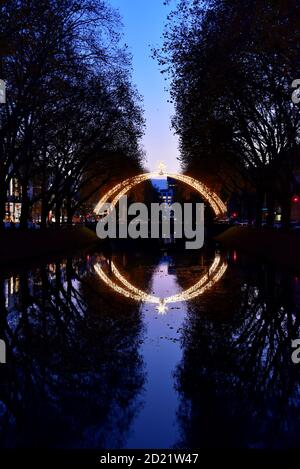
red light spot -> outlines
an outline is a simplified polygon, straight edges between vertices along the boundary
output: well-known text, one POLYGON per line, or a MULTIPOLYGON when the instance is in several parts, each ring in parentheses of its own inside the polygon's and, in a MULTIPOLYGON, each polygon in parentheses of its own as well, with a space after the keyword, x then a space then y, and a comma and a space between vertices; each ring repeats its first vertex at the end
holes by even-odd
POLYGON ((232 215, 233 218, 237 218, 238 215, 237 212, 233 212, 232 215))
POLYGON ((300 197, 298 195, 294 195, 296 196, 293 196, 292 201, 294 203, 299 203, 300 199, 300 197))
POLYGON ((233 261, 236 262, 237 260, 237 253, 235 250, 233 253, 233 261))

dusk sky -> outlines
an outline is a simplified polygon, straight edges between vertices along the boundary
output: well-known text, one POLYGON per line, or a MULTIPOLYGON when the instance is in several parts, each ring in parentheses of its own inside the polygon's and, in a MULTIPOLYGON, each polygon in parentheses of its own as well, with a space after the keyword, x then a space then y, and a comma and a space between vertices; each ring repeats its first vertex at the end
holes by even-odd
POLYGON ((151 48, 162 44, 162 35, 167 16, 175 2, 171 2, 171 6, 164 5, 164 0, 108 0, 112 6, 118 8, 123 20, 124 41, 128 46, 133 58, 133 80, 144 100, 145 117, 147 126, 143 144, 147 154, 147 169, 155 171, 158 161, 163 160, 171 173, 179 170, 180 166, 176 158, 179 154, 177 137, 173 135, 173 130, 170 129, 173 112, 173 106, 168 101, 169 95, 166 89, 167 83, 160 72, 158 64, 151 56, 151 48))

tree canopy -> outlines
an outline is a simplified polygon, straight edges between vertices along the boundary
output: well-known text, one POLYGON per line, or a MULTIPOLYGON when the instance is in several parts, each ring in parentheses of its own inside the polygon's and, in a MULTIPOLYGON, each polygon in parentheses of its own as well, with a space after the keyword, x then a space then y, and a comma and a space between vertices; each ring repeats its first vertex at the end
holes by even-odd
POLYGON ((164 37, 164 47, 155 52, 164 73, 168 73, 171 79, 171 93, 175 106, 173 125, 180 139, 181 159, 185 171, 197 171, 212 184, 226 191, 229 197, 233 192, 244 193, 255 193, 260 207, 265 195, 272 206, 277 201, 283 206, 283 221, 289 217, 289 201, 297 184, 294 172, 299 160, 299 130, 300 120, 299 107, 291 101, 292 81, 298 77, 298 67, 300 56, 300 4, 295 0, 246 0, 242 2, 235 0, 181 0, 169 17, 164 37))
POLYGON ((33 204, 40 204, 44 225, 50 210, 55 211, 58 221, 64 207, 70 219, 79 203, 83 192, 88 199, 88 188, 93 178, 92 193, 117 172, 119 167, 110 164, 111 155, 118 155, 132 162, 132 171, 136 172, 144 157, 139 138, 143 135, 144 122, 141 98, 131 81, 131 58, 125 46, 121 46, 120 19, 118 13, 101 0, 40 0, 3 0, 0 5, 1 11, 0 37, 1 57, 1 76, 7 83, 7 103, 1 106, 0 205, 0 215, 3 220, 7 189, 12 178, 17 178, 21 186, 22 201, 21 225, 26 226, 33 204), (30 196, 29 187, 34 189, 30 196))

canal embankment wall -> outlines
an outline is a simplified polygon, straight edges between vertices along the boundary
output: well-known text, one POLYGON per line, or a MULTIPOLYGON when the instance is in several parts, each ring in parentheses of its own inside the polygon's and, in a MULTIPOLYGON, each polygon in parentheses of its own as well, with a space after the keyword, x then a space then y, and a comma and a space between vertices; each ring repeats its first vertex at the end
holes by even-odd
POLYGON ((0 264, 5 264, 13 262, 42 257, 46 255, 51 255, 63 253, 79 249, 96 244, 99 240, 94 232, 85 227, 74 226, 57 229, 34 230, 22 231, 18 229, 12 230, 9 229, 0 234, 0 264))
POLYGON ((254 257, 288 268, 295 270, 300 270, 300 233, 289 231, 284 232, 276 229, 268 228, 264 228, 235 226, 228 229, 219 235, 214 239, 223 246, 240 250, 254 257))

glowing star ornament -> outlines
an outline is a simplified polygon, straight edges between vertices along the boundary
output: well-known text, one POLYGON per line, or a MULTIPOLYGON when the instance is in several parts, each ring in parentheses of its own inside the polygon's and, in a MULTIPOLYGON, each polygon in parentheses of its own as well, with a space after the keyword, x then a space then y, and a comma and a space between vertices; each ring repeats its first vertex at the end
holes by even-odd
POLYGON ((156 308, 159 314, 163 315, 166 314, 166 313, 168 309, 164 299, 160 299, 159 302, 158 306, 156 308))
POLYGON ((161 160, 158 164, 158 174, 161 176, 165 175, 166 171, 166 164, 162 161, 161 160))

